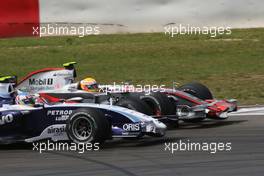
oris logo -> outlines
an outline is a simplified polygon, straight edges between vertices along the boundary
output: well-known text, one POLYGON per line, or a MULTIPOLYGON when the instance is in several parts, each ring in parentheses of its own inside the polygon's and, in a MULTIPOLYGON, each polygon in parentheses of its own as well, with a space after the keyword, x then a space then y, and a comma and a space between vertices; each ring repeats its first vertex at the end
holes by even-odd
POLYGON ((48 130, 48 134, 60 134, 65 132, 65 127, 50 127, 48 130))
POLYGON ((0 120, 0 125, 2 125, 13 122, 13 115, 12 114, 8 114, 6 115, 1 117, 0 120))
POLYGON ((140 125, 138 124, 124 124, 123 126, 123 130, 128 131, 139 131, 140 129, 140 125))
POLYGON ((53 85, 53 78, 42 79, 38 79, 32 78, 33 79, 29 79, 29 85, 53 85))

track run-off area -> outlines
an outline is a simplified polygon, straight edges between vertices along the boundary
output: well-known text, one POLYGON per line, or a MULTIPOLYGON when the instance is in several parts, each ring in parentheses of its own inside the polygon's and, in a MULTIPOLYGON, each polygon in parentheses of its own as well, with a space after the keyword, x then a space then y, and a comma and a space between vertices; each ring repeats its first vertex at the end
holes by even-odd
POLYGON ((0 163, 1 175, 10 176, 24 175, 31 176, 62 175, 62 176, 97 175, 129 176, 156 175, 193 175, 197 176, 214 175, 237 175, 241 176, 256 175, 263 175, 264 169, 264 108, 258 107, 242 108, 235 113, 232 113, 228 119, 219 121, 212 120, 208 120, 198 123, 188 123, 180 122, 179 128, 173 129, 169 129, 165 137, 161 138, 154 138, 148 137, 138 140, 130 140, 116 139, 111 141, 107 141, 98 151, 85 151, 83 154, 76 151, 47 151, 40 154, 38 151, 32 151, 32 144, 0 145, 0 163), (196 150, 183 151, 177 150, 172 151, 165 147, 170 144, 178 147, 179 143, 197 143, 201 144, 206 143, 210 144, 215 143, 230 143, 230 150, 218 151, 214 152, 210 151, 196 150))

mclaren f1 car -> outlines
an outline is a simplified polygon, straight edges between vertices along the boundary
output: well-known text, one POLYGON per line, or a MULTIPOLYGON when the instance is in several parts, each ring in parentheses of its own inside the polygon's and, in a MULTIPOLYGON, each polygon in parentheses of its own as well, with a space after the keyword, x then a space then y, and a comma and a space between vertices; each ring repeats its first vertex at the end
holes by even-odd
POLYGON ((76 76, 76 70, 74 66, 75 62, 74 62, 64 64, 64 68, 47 68, 40 70, 31 73, 16 84, 17 89, 25 92, 38 93, 42 96, 51 101, 56 102, 62 99, 67 99, 75 97, 82 97, 85 102, 100 104, 112 104, 136 110, 145 114, 154 116, 164 122, 176 121, 180 119, 185 121, 192 122, 200 121, 206 118, 219 119, 223 119, 227 118, 229 112, 236 111, 237 107, 237 102, 235 99, 225 100, 220 100, 214 99, 210 90, 205 86, 196 82, 190 83, 177 88, 159 90, 155 92, 133 92, 129 91, 125 92, 119 92, 114 90, 105 92, 104 90, 104 86, 100 85, 90 85, 93 86, 98 86, 98 92, 93 92, 85 91, 80 84, 80 82, 74 83, 76 76), (175 115, 178 118, 175 120, 175 115))

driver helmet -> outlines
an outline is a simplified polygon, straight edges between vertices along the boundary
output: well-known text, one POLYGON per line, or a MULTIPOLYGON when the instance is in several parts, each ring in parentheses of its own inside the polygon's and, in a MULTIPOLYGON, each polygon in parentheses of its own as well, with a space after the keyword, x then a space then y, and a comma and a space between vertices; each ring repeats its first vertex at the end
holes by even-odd
POLYGON ((99 90, 98 85, 95 79, 91 78, 86 78, 80 81, 80 88, 85 91, 90 92, 98 92, 99 90))

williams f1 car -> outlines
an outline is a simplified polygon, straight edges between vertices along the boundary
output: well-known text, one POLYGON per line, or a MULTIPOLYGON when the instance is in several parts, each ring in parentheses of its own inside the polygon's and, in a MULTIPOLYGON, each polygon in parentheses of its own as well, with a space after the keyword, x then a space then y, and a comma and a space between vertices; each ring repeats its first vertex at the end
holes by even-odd
MULTIPOLYGON (((32 142, 46 139, 50 139, 54 141, 70 141, 78 143, 99 142, 117 137, 126 138, 135 137, 133 138, 141 137, 145 135, 162 137, 165 133, 166 125, 151 117, 141 113, 122 107, 102 104, 86 103, 75 103, 78 98, 74 98, 55 103, 36 95, 32 96, 18 95, 16 98, 27 97, 23 99, 24 104, 14 104, 9 101, 1 101, 0 114, 0 143, 11 143, 24 141, 27 142, 32 142)), ((0 83, 0 87, 7 92, 3 92, 0 94, 0 99, 8 99, 8 96, 1 97, 3 95, 13 93, 12 84, 8 83, 0 83)))

